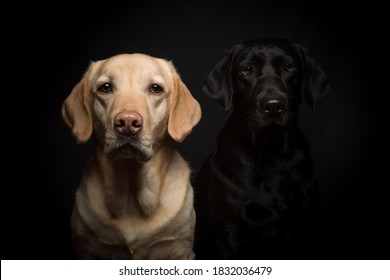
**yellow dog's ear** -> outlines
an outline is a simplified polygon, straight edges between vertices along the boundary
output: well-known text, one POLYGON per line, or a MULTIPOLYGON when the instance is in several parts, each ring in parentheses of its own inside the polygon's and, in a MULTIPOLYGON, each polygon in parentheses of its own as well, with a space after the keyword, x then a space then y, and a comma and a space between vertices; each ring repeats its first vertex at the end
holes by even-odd
POLYGON ((172 96, 172 100, 168 124, 168 132, 173 139, 178 142, 182 142, 191 132, 193 127, 200 121, 201 117, 201 109, 199 103, 195 100, 186 86, 182 81, 179 75, 174 68, 173 64, 169 63, 171 67, 174 77, 174 88, 172 96))
POLYGON ((92 122, 91 107, 91 103, 92 99, 89 87, 89 77, 91 72, 94 65, 92 62, 88 69, 79 83, 75 85, 72 91, 63 103, 62 108, 62 115, 63 119, 67 125, 71 128, 72 132, 78 143, 85 143, 91 136, 93 127, 92 122))

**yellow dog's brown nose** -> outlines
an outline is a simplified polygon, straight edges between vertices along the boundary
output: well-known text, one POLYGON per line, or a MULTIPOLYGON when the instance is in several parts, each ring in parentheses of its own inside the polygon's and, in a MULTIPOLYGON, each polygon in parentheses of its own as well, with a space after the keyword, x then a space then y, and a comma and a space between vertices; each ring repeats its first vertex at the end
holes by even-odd
POLYGON ((123 111, 125 112, 118 113, 115 118, 114 123, 115 129, 121 134, 125 136, 130 136, 136 134, 141 131, 143 125, 143 121, 142 117, 139 113, 132 111, 123 111))

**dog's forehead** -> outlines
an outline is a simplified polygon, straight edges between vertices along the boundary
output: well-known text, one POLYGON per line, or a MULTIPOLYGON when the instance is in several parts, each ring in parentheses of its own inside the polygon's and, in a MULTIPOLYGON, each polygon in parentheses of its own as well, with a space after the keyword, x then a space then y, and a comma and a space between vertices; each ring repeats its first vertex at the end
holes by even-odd
POLYGON ((154 79, 160 81, 160 82, 173 80, 170 69, 169 62, 164 59, 138 53, 134 53, 132 54, 119 54, 102 61, 100 61, 99 68, 94 76, 93 80, 100 82, 107 80, 137 79, 141 79, 146 82, 154 79))
POLYGON ((122 54, 114 56, 105 60, 101 67, 101 72, 108 72, 113 70, 134 72, 139 72, 146 71, 157 74, 161 74, 164 72, 168 72, 169 67, 167 62, 163 59, 150 56, 145 54, 140 54, 136 53, 134 54, 122 54))
POLYGON ((255 57, 258 59, 263 59, 270 58, 274 57, 287 56, 291 58, 298 57, 297 49, 293 43, 289 41, 285 40, 278 39, 274 39, 266 38, 268 39, 253 40, 242 43, 238 45, 234 49, 234 51, 238 60, 243 60, 255 57))
POLYGON ((243 47, 239 50, 238 55, 240 58, 247 57, 264 57, 262 58, 269 57, 267 58, 273 57, 282 56, 280 55, 289 56, 294 56, 296 52, 295 52, 294 48, 285 46, 286 45, 282 46, 277 44, 257 44, 255 45, 243 45, 243 47))

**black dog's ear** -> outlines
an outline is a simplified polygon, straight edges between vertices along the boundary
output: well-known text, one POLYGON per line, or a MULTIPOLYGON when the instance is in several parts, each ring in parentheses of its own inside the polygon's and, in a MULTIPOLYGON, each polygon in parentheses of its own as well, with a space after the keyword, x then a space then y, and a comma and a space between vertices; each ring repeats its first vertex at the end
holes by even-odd
POLYGON ((303 101, 307 108, 313 111, 315 109, 315 105, 318 99, 324 96, 328 91, 330 87, 329 80, 317 61, 311 57, 306 49, 299 46, 302 58, 303 64, 303 68, 302 91, 303 101))
POLYGON ((219 103, 225 107, 226 112, 231 108, 233 91, 231 83, 231 70, 232 54, 232 50, 225 52, 223 59, 217 63, 209 74, 206 78, 203 84, 203 90, 207 96, 211 98, 219 103))

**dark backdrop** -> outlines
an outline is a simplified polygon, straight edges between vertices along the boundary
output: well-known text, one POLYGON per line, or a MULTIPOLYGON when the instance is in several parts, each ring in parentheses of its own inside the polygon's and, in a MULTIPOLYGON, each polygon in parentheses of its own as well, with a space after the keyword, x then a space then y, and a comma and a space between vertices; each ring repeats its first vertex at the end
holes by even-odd
POLYGON ((227 117, 222 107, 204 96, 201 89, 202 81, 227 49, 242 41, 262 36, 283 37, 294 41, 307 48, 328 75, 332 85, 329 94, 320 101, 314 113, 302 107, 300 123, 312 146, 313 157, 321 191, 321 214, 317 253, 309 258, 318 259, 389 259, 389 240, 388 165, 388 145, 383 132, 388 128, 386 122, 386 95, 390 94, 385 86, 388 81, 381 76, 386 69, 384 42, 380 15, 381 7, 356 4, 340 6, 336 3, 317 1, 311 3, 288 1, 247 1, 195 4, 182 1, 178 4, 144 2, 120 5, 112 1, 103 5, 94 4, 84 8, 77 5, 53 3, 52 6, 26 5, 3 11, 12 15, 8 21, 2 20, 3 36, 3 72, 7 73, 2 85, 3 102, 3 166, 2 201, 2 259, 74 259, 70 240, 69 219, 74 200, 74 195, 84 165, 93 152, 91 143, 77 145, 61 118, 60 112, 62 103, 87 68, 90 61, 101 59, 120 53, 140 52, 173 60, 183 80, 202 106, 203 116, 200 123, 186 140, 176 146, 193 167, 193 176, 213 148, 216 136, 227 117))

